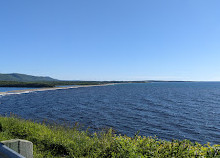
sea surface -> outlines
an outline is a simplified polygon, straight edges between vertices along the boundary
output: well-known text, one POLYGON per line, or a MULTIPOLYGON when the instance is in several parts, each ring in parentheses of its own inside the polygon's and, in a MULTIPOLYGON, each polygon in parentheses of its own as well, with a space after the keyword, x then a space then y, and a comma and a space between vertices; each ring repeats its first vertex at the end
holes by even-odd
POLYGON ((87 128, 94 130, 98 130, 107 127, 112 127, 118 133, 133 136, 139 131, 139 135, 146 136, 156 136, 160 139, 170 140, 175 139, 189 139, 204 144, 208 142, 212 144, 220 144, 220 82, 182 82, 178 83, 155 83, 121 84, 108 86, 92 87, 84 87, 71 89, 48 91, 32 92, 28 93, 0 96, 0 115, 7 115, 13 113, 25 119, 32 119, 38 121, 46 120, 63 124, 73 125, 77 122, 87 128))
POLYGON ((0 92, 5 92, 10 91, 19 90, 32 89, 37 89, 35 88, 26 88, 12 87, 0 87, 0 92))

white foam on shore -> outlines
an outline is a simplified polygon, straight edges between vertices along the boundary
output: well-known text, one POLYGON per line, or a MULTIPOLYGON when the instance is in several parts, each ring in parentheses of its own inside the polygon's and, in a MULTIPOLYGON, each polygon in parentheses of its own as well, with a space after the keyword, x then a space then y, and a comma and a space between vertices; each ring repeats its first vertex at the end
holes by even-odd
POLYGON ((31 93, 31 91, 26 91, 22 92, 5 92, 2 94, 0 94, 0 96, 12 95, 16 95, 28 93, 31 93))
POLYGON ((55 90, 60 90, 71 89, 75 88, 90 87, 103 86, 116 85, 114 84, 103 84, 101 85, 81 85, 77 86, 63 87, 46 88, 31 89, 17 90, 4 92, 0 92, 0 97, 3 96, 9 95, 22 94, 34 92, 46 91, 55 90))

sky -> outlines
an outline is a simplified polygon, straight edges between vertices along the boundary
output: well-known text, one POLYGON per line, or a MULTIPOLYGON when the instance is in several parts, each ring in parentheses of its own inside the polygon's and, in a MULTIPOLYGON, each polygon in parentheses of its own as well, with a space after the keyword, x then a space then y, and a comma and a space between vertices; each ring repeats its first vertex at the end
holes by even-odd
POLYGON ((2 0, 0 3, 0 73, 21 73, 33 75, 46 76, 64 80, 177 80, 204 81, 220 81, 220 0, 105 0, 2 0))

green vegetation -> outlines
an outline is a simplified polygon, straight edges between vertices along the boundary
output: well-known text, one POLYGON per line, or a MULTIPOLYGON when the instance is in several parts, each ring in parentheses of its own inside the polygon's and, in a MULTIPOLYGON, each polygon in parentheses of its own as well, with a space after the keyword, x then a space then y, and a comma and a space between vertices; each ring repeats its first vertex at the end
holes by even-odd
POLYGON ((34 76, 23 74, 14 73, 10 74, 1 74, 0 72, 0 87, 40 87, 54 87, 58 86, 75 85, 97 85, 111 83, 145 83, 145 81, 63 81, 54 79, 50 77, 44 77, 34 76))
POLYGON ((142 137, 137 135, 133 137, 122 136, 114 134, 110 128, 107 132, 101 132, 92 134, 87 131, 80 131, 76 125, 72 128, 59 126, 57 125, 55 126, 37 123, 31 121, 20 119, 12 116, 10 117, 0 117, 0 141, 18 138, 28 140, 33 142, 34 146, 34 157, 38 158, 43 157, 90 157, 88 158, 97 157, 102 157, 106 158, 115 157, 121 158, 152 157, 162 157, 160 158, 169 157, 220 157, 220 145, 216 145, 210 146, 209 144, 203 145, 197 143, 193 143, 188 140, 179 141, 177 140, 169 141, 159 140, 155 137, 142 137))
POLYGON ((32 82, 47 81, 55 81, 57 80, 50 77, 33 76, 29 75, 16 73, 8 74, 1 74, 0 72, 0 81, 10 81, 25 82, 32 82))
POLYGON ((137 83, 156 82, 186 82, 184 81, 161 81, 157 80, 139 81, 65 81, 54 79, 50 77, 33 76, 24 74, 13 73, 11 74, 1 74, 0 72, 0 87, 52 87, 70 85, 96 85, 112 83, 137 83))
POLYGON ((144 83, 146 82, 136 81, 49 81, 33 82, 26 82, 10 81, 0 81, 0 87, 54 87, 58 86, 75 85, 98 85, 112 83, 144 83))
POLYGON ((41 82, 39 83, 43 83, 55 86, 66 85, 98 85, 105 84, 120 83, 147 83, 144 81, 52 81, 50 82, 41 82))
POLYGON ((38 88, 45 87, 54 87, 53 85, 41 82, 25 82, 9 81, 0 81, 0 87, 34 87, 38 88))

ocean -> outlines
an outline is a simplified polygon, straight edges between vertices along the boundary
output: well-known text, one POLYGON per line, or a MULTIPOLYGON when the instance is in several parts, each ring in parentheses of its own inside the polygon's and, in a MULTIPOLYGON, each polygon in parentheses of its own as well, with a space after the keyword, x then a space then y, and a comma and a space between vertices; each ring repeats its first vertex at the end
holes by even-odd
POLYGON ((58 90, 33 92, 0 96, 0 114, 4 116, 13 113, 25 119, 29 119, 41 122, 45 120, 58 123, 72 126, 77 122, 85 129, 89 128, 92 131, 96 131, 111 127, 119 134, 133 136, 137 133, 142 136, 156 136, 160 139, 170 140, 175 139, 181 140, 186 139, 204 144, 208 142, 212 144, 220 144, 220 82, 165 82, 163 83, 141 83, 123 84, 95 87, 83 87, 79 88, 58 90))

